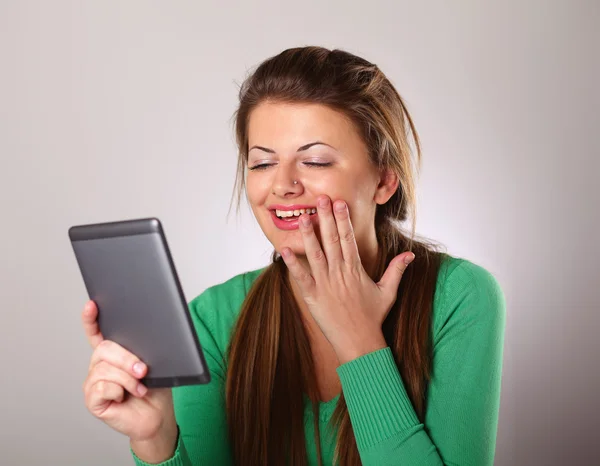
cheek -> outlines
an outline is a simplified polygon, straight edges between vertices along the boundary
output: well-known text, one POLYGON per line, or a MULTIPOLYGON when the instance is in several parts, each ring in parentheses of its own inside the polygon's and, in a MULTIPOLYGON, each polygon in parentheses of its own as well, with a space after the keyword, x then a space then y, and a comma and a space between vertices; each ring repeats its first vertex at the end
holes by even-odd
POLYGON ((374 192, 370 188, 363 185, 360 189, 355 189, 348 193, 347 201, 349 206, 352 225, 358 240, 361 236, 368 235, 368 234, 374 223, 376 207, 374 200, 374 192))
POLYGON ((247 178, 246 183, 246 195, 248 200, 252 206, 263 204, 268 194, 268 189, 265 181, 258 177, 252 175, 247 178))
POLYGON ((365 235, 368 230, 369 225, 373 224, 370 213, 370 209, 364 202, 358 201, 353 204, 349 204, 351 221, 353 230, 358 241, 365 235))

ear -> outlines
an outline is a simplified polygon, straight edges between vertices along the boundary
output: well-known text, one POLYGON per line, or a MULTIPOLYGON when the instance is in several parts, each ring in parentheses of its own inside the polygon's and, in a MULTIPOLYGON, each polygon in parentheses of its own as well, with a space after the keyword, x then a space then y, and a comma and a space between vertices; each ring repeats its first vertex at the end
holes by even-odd
POLYGON ((397 191, 399 184, 399 178, 393 170, 389 169, 385 169, 380 172, 380 179, 375 193, 374 200, 377 204, 382 205, 386 203, 393 195, 397 191))

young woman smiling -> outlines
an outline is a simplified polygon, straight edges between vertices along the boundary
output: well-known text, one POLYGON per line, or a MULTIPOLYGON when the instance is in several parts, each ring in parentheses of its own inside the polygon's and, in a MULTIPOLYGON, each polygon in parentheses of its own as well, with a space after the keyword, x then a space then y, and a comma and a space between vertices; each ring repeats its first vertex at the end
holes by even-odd
POLYGON ((415 239, 415 183, 410 136, 420 163, 419 138, 401 97, 377 66, 347 52, 316 47, 291 48, 263 62, 242 85, 236 121, 239 161, 237 180, 238 203, 244 190, 259 225, 274 248, 272 263, 263 269, 243 273, 208 289, 189 304, 212 376, 211 384, 149 391, 138 382, 148 368, 136 356, 98 334, 96 305, 88 302, 83 314, 84 326, 94 351, 84 388, 88 410, 113 428, 129 437, 135 464, 173 466, 220 465, 493 465, 499 406, 505 313, 505 298, 494 276, 480 266, 437 250, 434 244, 415 239), (399 226, 412 215, 410 235, 399 226))

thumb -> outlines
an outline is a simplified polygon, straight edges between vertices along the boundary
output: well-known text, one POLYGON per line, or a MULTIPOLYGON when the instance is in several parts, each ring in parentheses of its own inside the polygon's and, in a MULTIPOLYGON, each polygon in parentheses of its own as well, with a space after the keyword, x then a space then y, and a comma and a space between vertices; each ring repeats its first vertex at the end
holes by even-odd
POLYGON ((378 284, 378 285, 382 291, 395 295, 399 286, 402 277, 404 272, 410 263, 414 260, 415 256, 411 251, 397 256, 391 261, 378 284))

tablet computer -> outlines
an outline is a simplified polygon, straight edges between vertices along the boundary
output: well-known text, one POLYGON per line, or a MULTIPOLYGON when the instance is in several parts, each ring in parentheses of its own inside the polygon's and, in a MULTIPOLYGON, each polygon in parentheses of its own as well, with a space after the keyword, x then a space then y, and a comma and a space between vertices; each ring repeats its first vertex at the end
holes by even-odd
POLYGON ((130 220, 74 226, 69 229, 69 236, 89 297, 98 306, 98 324, 104 338, 114 341, 141 359, 148 367, 148 374, 141 382, 152 388, 210 383, 210 375, 175 268, 161 223, 156 217, 130 220))

